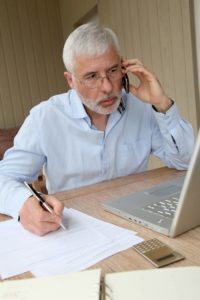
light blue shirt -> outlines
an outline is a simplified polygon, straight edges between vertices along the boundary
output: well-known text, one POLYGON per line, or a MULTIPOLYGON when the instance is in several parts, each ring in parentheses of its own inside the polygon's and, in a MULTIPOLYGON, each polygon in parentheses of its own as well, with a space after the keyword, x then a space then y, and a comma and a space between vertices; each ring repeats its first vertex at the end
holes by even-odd
POLYGON ((147 170, 149 156, 154 155, 158 157, 169 167, 180 169, 187 169, 193 148, 194 139, 191 125, 180 117, 175 102, 165 114, 157 112, 148 104, 142 102, 131 94, 122 93, 122 99, 119 109, 110 115, 105 131, 97 130, 92 124, 78 96, 74 90, 70 90, 69 92, 55 96, 33 108, 21 128, 14 141, 14 147, 8 150, 5 155, 4 160, 0 162, 0 212, 11 216, 16 217, 25 200, 29 197, 30 193, 23 184, 24 180, 30 182, 36 179, 38 174, 42 167, 46 176, 46 183, 49 194, 95 183, 102 181, 147 170))

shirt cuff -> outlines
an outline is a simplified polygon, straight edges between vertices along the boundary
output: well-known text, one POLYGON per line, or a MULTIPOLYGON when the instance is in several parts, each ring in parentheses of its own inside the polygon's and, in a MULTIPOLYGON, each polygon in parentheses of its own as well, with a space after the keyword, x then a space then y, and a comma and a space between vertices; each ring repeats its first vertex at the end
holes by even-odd
POLYGON ((153 109, 153 113, 158 123, 161 130, 162 132, 163 130, 165 131, 167 127, 167 131, 171 131, 173 132, 179 122, 181 118, 177 109, 176 103, 174 102, 173 104, 165 113, 157 112, 153 109))
MULTIPOLYGON (((171 104, 171 105, 167 111, 165 112, 158 112, 164 114, 174 105, 174 100, 170 99, 172 103, 171 104)), ((154 105, 152 105, 152 107, 157 113, 158 111, 154 105)))
POLYGON ((32 195, 29 190, 24 189, 23 192, 21 189, 20 193, 18 192, 14 197, 14 199, 12 199, 12 204, 8 205, 7 205, 6 209, 5 214, 9 215, 15 219, 18 220, 19 214, 19 212, 21 209, 26 200, 32 195))

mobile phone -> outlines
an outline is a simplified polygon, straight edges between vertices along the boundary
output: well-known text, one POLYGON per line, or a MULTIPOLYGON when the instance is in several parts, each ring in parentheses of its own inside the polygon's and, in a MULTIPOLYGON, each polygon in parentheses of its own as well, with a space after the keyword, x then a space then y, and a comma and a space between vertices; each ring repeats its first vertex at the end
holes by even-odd
POLYGON ((129 79, 127 74, 124 74, 123 78, 122 76, 122 85, 126 92, 127 93, 129 93, 129 79))

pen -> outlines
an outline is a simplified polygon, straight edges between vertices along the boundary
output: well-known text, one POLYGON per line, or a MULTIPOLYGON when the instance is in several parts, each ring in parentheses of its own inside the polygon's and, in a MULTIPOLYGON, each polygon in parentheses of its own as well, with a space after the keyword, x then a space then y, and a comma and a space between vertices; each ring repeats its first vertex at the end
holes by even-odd
MULTIPOLYGON (((29 190, 30 190, 32 194, 39 202, 44 208, 52 214, 53 214, 53 210, 52 209, 45 201, 39 193, 29 184, 25 181, 24 182, 24 183, 29 190)), ((60 222, 60 225, 65 231, 66 227, 61 223, 63 222, 60 222)))

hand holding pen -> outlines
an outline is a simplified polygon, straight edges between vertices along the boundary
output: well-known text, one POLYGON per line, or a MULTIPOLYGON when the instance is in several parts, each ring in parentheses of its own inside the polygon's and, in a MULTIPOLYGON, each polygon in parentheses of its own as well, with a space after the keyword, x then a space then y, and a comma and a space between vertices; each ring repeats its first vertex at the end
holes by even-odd
POLYGON ((64 229, 66 229, 62 222, 61 217, 64 206, 60 201, 53 196, 47 195, 40 195, 32 186, 25 182, 24 183, 31 192, 33 196, 28 198, 25 202, 20 212, 20 222, 24 227, 26 229, 38 235, 44 235, 49 232, 57 230, 60 226, 64 229))

